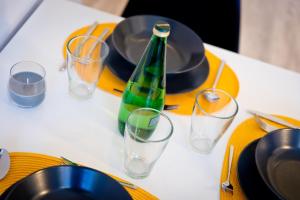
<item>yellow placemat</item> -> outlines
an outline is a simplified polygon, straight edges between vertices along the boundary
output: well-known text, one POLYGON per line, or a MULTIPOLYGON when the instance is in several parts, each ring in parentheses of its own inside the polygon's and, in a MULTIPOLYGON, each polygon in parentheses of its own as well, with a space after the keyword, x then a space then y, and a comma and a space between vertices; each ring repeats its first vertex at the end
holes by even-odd
MULTIPOLYGON (((221 61, 222 60, 210 52, 206 50, 205 53, 210 65, 209 74, 207 80, 200 86, 193 91, 179 94, 171 95, 166 95, 166 104, 173 105, 179 105, 179 109, 170 111, 178 114, 191 115, 193 106, 197 92, 204 89, 212 87, 214 79, 215 79, 218 67, 221 61)), ((237 97, 239 90, 239 83, 238 79, 236 75, 230 67, 226 64, 223 71, 220 79, 218 83, 217 88, 222 89, 226 91, 234 97, 237 97)), ((117 96, 121 96, 121 94, 112 90, 115 88, 120 90, 124 90, 126 84, 112 73, 106 66, 99 80, 98 87, 108 92, 117 96)), ((65 59, 66 57, 66 44, 72 37, 85 34, 87 32, 88 26, 76 30, 68 36, 63 47, 63 53, 65 59)), ((99 26, 97 28, 92 35, 96 36, 100 35, 104 28, 109 28, 110 30, 109 34, 106 37, 111 34, 116 25, 116 24, 110 23, 97 25, 99 26)))
MULTIPOLYGON (((239 156, 243 150, 248 144, 257 139, 262 137, 267 133, 260 129, 254 118, 250 118, 241 123, 235 130, 231 136, 228 143, 224 158, 222 171, 221 174, 221 178, 220 183, 226 180, 228 165, 229 147, 231 144, 234 145, 234 153, 231 172, 230 182, 232 183, 234 190, 233 194, 228 192, 224 192, 220 187, 220 199, 223 200, 246 200, 246 199, 238 182, 237 173, 237 164, 239 156)), ((300 121, 286 117, 277 116, 288 121, 293 124, 300 126, 300 121)), ((269 124, 282 128, 284 127, 266 120, 269 124)))
MULTIPOLYGON (((13 184, 32 173, 36 171, 47 167, 60 165, 63 163, 61 159, 54 157, 40 154, 20 152, 10 152, 11 162, 11 166, 9 171, 7 175, 4 179, 0 180, 0 195, 8 188, 13 184)), ((132 189, 125 187, 123 187, 127 190, 134 200, 142 200, 147 199, 154 200, 158 199, 156 197, 142 189, 143 188, 132 189)), ((125 181, 113 175, 107 174, 116 180, 120 180, 125 181)))

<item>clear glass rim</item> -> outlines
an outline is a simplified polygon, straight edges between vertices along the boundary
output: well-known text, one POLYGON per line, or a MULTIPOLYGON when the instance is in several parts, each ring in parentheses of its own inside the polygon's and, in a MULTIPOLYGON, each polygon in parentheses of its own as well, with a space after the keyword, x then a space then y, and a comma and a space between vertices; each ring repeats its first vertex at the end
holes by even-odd
POLYGON ((72 37, 67 43, 66 47, 67 51, 67 53, 73 57, 74 58, 78 60, 84 59, 91 62, 98 62, 105 59, 108 56, 109 52, 109 47, 105 41, 103 39, 99 40, 98 41, 98 37, 91 35, 90 36, 86 35, 79 35, 72 37), (106 47, 104 47, 105 51, 104 54, 102 56, 100 55, 99 59, 86 58, 84 57, 75 56, 72 52, 70 48, 71 43, 76 39, 78 39, 79 38, 93 38, 95 41, 96 42, 100 43, 106 47))
POLYGON ((237 102, 230 94, 223 90, 214 88, 208 88, 200 91, 196 94, 196 98, 195 103, 198 108, 199 109, 207 116, 208 116, 220 119, 228 119, 232 118, 238 113, 239 107, 237 102), (199 105, 198 98, 199 96, 205 94, 203 93, 207 92, 210 91, 217 91, 222 93, 229 97, 230 97, 231 101, 232 99, 235 105, 236 105, 236 109, 234 113, 230 115, 226 116, 222 117, 224 116, 219 116, 211 114, 206 112, 200 104, 199 105))
MULTIPOLYGON (((36 62, 32 61, 20 61, 16 63, 11 67, 10 72, 10 78, 16 82, 22 84, 23 84, 25 83, 14 78, 14 74, 12 74, 14 68, 15 69, 19 65, 25 63, 29 63, 34 64, 34 65, 42 70, 42 74, 38 74, 42 76, 42 79, 38 81, 31 83, 26 84, 29 85, 36 85, 41 82, 44 82, 45 81, 46 71, 44 67, 40 64, 36 62)), ((23 70, 23 71, 20 72, 28 72, 23 70)))
POLYGON ((147 143, 157 143, 165 141, 169 139, 173 133, 174 127, 172 122, 168 116, 160 111, 152 108, 140 108, 136 109, 129 115, 127 120, 126 121, 126 127, 124 127, 128 130, 129 134, 135 138, 136 138, 140 141, 147 143), (139 111, 141 110, 148 110, 156 112, 161 116, 163 116, 169 122, 171 129, 166 137, 163 138, 158 140, 146 140, 136 135, 131 131, 130 130, 127 126, 128 126, 128 121, 131 115, 135 112, 139 111))

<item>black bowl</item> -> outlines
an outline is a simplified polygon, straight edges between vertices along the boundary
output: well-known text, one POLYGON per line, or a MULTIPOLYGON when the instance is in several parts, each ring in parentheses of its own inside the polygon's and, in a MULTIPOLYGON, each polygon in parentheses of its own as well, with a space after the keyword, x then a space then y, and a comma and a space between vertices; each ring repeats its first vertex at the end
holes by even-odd
POLYGON ((5 194, 7 195, 3 197, 6 200, 33 200, 31 199, 40 200, 48 200, 52 199, 61 200, 85 200, 124 199, 130 200, 132 199, 126 190, 115 180, 105 174, 90 168, 78 166, 56 166, 54 167, 46 168, 36 172, 26 177, 12 186, 5 194))
POLYGON ((258 171, 255 160, 255 152, 257 144, 259 140, 259 139, 252 142, 245 147, 241 153, 238 160, 237 169, 237 174, 239 183, 244 193, 248 200, 266 199, 279 200, 280 200, 269 188, 263 180, 258 171))
POLYGON ((279 198, 283 199, 296 200, 300 199, 300 155, 300 129, 281 129, 270 132, 259 141, 256 150, 255 154, 256 164, 259 172, 264 181, 269 187, 279 198))
POLYGON ((110 69, 122 80, 127 81, 135 68, 147 45, 152 34, 152 29, 154 24, 159 21, 163 21, 169 23, 171 27, 171 32, 168 38, 167 53, 167 65, 166 69, 167 93, 179 93, 192 90, 200 86, 207 78, 209 71, 209 64, 205 56, 205 52, 202 40, 198 35, 189 28, 183 24, 174 20, 165 17, 146 15, 140 15, 127 18, 118 24, 110 38, 106 41, 111 48, 107 61, 107 63, 110 69))

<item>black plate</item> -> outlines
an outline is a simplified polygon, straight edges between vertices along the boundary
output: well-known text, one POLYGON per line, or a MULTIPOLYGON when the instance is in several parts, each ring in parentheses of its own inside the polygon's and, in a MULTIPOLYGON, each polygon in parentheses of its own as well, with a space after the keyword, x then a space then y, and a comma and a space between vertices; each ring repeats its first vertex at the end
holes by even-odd
POLYGON ((18 182, 14 184, 8 188, 1 194, 0 199, 1 200, 5 200, 5 199, 9 193, 11 190, 12 192, 12 190, 15 185, 15 184, 19 183, 18 182))
POLYGON ((237 170, 238 180, 241 187, 245 195, 249 200, 268 199, 272 199, 276 200, 279 199, 268 187, 260 176, 255 161, 255 151, 258 141, 259 140, 255 140, 248 145, 247 146, 242 152, 239 157, 238 162, 237 170))
POLYGON ((55 166, 38 171, 26 177, 13 186, 4 199, 7 200, 48 200, 99 200, 110 199, 114 200, 121 199, 130 200, 132 199, 126 190, 116 181, 110 177, 100 172, 90 168, 78 166, 55 166))
POLYGON ((166 81, 167 93, 178 93, 190 91, 200 86, 207 78, 209 70, 209 64, 206 58, 203 43, 200 37, 189 28, 181 23, 168 18, 158 16, 144 15, 129 17, 118 24, 111 37, 108 38, 107 42, 110 47, 110 52, 107 60, 107 64, 114 74, 124 81, 128 81, 140 58, 152 34, 153 25, 158 21, 164 21, 170 24, 171 28, 171 33, 168 39, 166 69, 166 81))
MULTIPOLYGON (((174 94, 186 92, 190 91, 197 88, 203 83, 204 83, 208 76, 209 72, 209 64, 207 58, 203 56, 203 60, 201 66, 196 68, 193 73, 178 74, 170 73, 166 72, 166 92, 169 94, 174 94)), ((117 77, 125 82, 127 82, 134 70, 127 61, 120 56, 113 46, 111 39, 111 35, 106 41, 110 48, 109 54, 105 61, 105 63, 108 67, 117 77)))
POLYGON ((255 155, 256 159, 256 163, 259 173, 271 190, 283 199, 296 200, 300 200, 300 129, 279 129, 281 130, 276 130, 268 134, 260 140, 257 146, 255 155))

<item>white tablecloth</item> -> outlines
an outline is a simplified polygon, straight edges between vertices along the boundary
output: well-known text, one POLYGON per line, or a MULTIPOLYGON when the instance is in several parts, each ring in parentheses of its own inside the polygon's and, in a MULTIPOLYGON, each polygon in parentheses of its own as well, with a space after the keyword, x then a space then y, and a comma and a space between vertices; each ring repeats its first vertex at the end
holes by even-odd
POLYGON ((58 67, 63 61, 61 50, 66 37, 74 30, 97 20, 101 22, 119 22, 122 18, 82 6, 71 2, 59 0, 45 0, 42 4, 0 54, 0 81, 0 119, 1 123, 0 140, 0 146, 6 148, 10 151, 25 151, 41 153, 57 156, 64 156, 70 159, 126 179, 142 187, 162 199, 219 199, 219 181, 224 153, 227 141, 234 128, 249 115, 244 111, 249 108, 271 113, 276 113, 300 119, 300 74, 295 73, 236 54, 207 44, 206 47, 220 57, 224 58, 236 73, 240 81, 240 92, 237 99, 240 106, 240 110, 236 118, 225 134, 218 143, 210 155, 201 155, 192 151, 187 144, 186 140, 190 126, 190 117, 168 113, 175 126, 174 134, 164 153, 155 166, 150 176, 143 180, 132 180, 124 174, 122 165, 123 149, 123 139, 117 132, 117 116, 120 98, 114 96, 100 90, 96 91, 92 99, 85 101, 80 101, 69 96, 68 89, 67 74, 58 71, 58 67), (20 109, 10 102, 7 93, 7 85, 10 67, 19 60, 31 60, 41 63, 46 69, 47 92, 45 100, 40 106, 33 109, 20 109))

